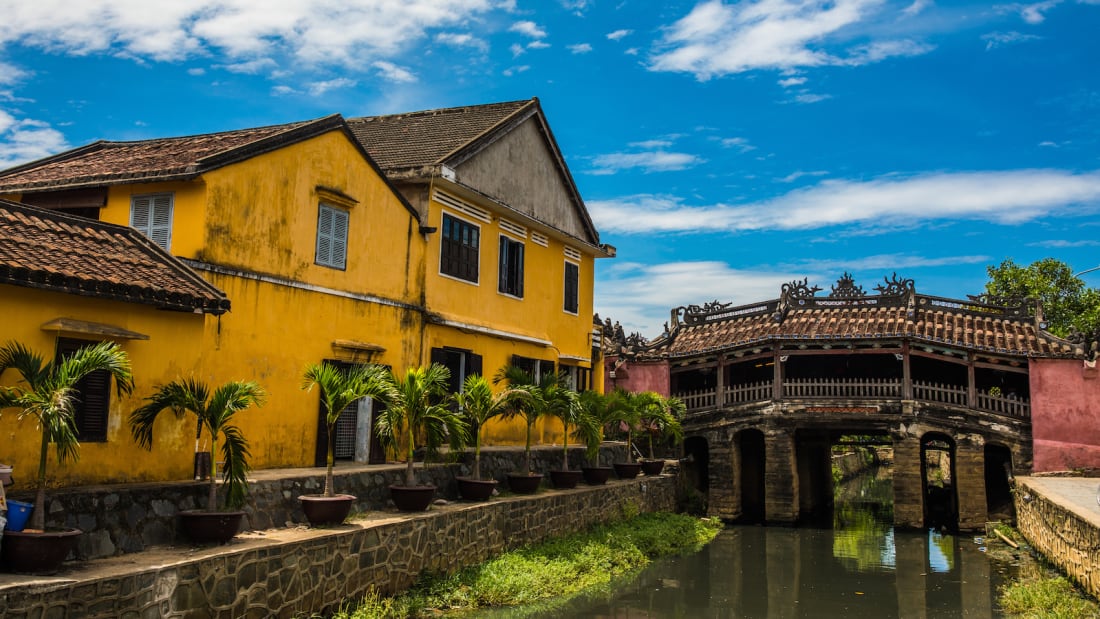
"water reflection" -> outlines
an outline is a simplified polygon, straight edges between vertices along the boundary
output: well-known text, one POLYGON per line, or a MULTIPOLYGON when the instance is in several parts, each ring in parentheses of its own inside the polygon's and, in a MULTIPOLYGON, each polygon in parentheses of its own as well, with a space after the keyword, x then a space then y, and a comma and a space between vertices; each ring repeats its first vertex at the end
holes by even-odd
POLYGON ((1002 617, 995 605, 996 591, 1007 577, 991 569, 988 559, 974 539, 930 532, 895 531, 878 517, 868 517, 851 503, 874 503, 875 483, 871 483, 867 492, 844 498, 838 493, 834 518, 836 528, 730 527, 699 554, 656 563, 632 581, 609 588, 616 593, 599 592, 556 609, 515 609, 482 614, 478 617, 602 618, 608 619, 892 617, 921 619, 961 617, 972 618, 1002 617))

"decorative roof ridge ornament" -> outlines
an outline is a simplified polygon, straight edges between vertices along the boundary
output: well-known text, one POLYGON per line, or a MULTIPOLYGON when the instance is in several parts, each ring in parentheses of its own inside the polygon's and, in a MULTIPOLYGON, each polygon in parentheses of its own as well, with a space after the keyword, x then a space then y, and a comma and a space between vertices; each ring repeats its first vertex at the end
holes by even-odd
POLYGON ((857 298, 867 296, 866 292, 863 287, 855 284, 854 278, 849 272, 845 271, 841 277, 837 281, 836 285, 832 286, 829 298, 837 298, 846 299, 857 298))
POLYGON ((781 286, 781 294, 776 309, 772 316, 777 323, 782 323, 791 309, 792 299, 809 299, 814 297, 816 293, 823 289, 818 286, 809 286, 808 281, 808 276, 801 281, 794 280, 781 286))

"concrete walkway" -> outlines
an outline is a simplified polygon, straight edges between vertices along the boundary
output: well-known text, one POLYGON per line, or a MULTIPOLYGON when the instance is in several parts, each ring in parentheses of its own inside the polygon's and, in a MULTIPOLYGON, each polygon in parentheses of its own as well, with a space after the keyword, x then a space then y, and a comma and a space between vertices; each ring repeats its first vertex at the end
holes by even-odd
POLYGON ((1020 477, 1017 481, 1021 488, 1025 488, 1041 495, 1052 502, 1075 514, 1085 521, 1100 529, 1100 505, 1097 501, 1100 478, 1062 477, 1020 477))

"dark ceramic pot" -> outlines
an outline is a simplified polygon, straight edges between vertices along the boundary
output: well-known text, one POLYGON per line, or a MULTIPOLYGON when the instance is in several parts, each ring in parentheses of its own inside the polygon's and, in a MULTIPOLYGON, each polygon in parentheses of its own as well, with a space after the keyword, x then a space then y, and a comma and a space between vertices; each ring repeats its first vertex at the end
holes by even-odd
POLYGON ((641 468, 643 475, 650 476, 660 475, 665 465, 665 460, 643 460, 641 463, 641 468))
POLYGON ((241 523, 245 513, 241 511, 223 511, 187 510, 178 513, 181 531, 186 538, 192 542, 199 544, 225 544, 239 532, 241 523))
POLYGON ((585 483, 591 485, 604 485, 608 480, 612 471, 611 467, 583 467, 582 472, 585 483))
POLYGON ((582 471, 578 470, 551 470, 550 473, 551 482, 554 488, 559 489, 571 489, 577 486, 582 477, 582 471))
POLYGON ((510 474, 507 476, 509 488, 512 492, 518 494, 532 494, 536 493, 540 486, 543 478, 542 474, 510 474))
POLYGON ((484 501, 489 499, 497 485, 496 480, 484 480, 462 477, 456 478, 459 495, 463 499, 473 501, 484 501))
POLYGON ((434 485, 414 486, 405 486, 389 485, 392 500, 399 511, 410 512, 419 512, 426 511, 432 502, 435 496, 436 487, 434 485))
POLYGON ((14 572, 37 573, 55 573, 73 550, 82 531, 78 529, 68 529, 53 531, 37 532, 23 531, 19 532, 5 531, 0 546, 0 560, 6 569, 14 572))
POLYGON ((340 494, 329 497, 323 495, 303 495, 299 497, 305 516, 312 527, 338 525, 344 522, 347 517, 356 498, 354 495, 340 494))
POLYGON ((619 479, 632 479, 637 477, 641 470, 641 464, 636 462, 631 463, 614 463, 613 466, 616 474, 619 479))

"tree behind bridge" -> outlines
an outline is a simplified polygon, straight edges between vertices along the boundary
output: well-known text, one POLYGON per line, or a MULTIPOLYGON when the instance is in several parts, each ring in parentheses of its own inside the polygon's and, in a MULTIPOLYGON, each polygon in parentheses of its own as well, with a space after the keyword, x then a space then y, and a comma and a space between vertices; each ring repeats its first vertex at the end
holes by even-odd
POLYGON ((992 296, 1006 298, 1037 298, 1042 304, 1044 318, 1048 325, 1047 330, 1060 337, 1066 337, 1076 332, 1084 334, 1095 334, 1100 327, 1100 289, 1087 287, 1083 280, 1073 275, 1073 271, 1065 262, 1052 258, 1045 258, 1024 266, 1019 266, 1011 259, 1007 259, 997 266, 987 266, 987 273, 990 279, 986 284, 986 292, 992 296))

